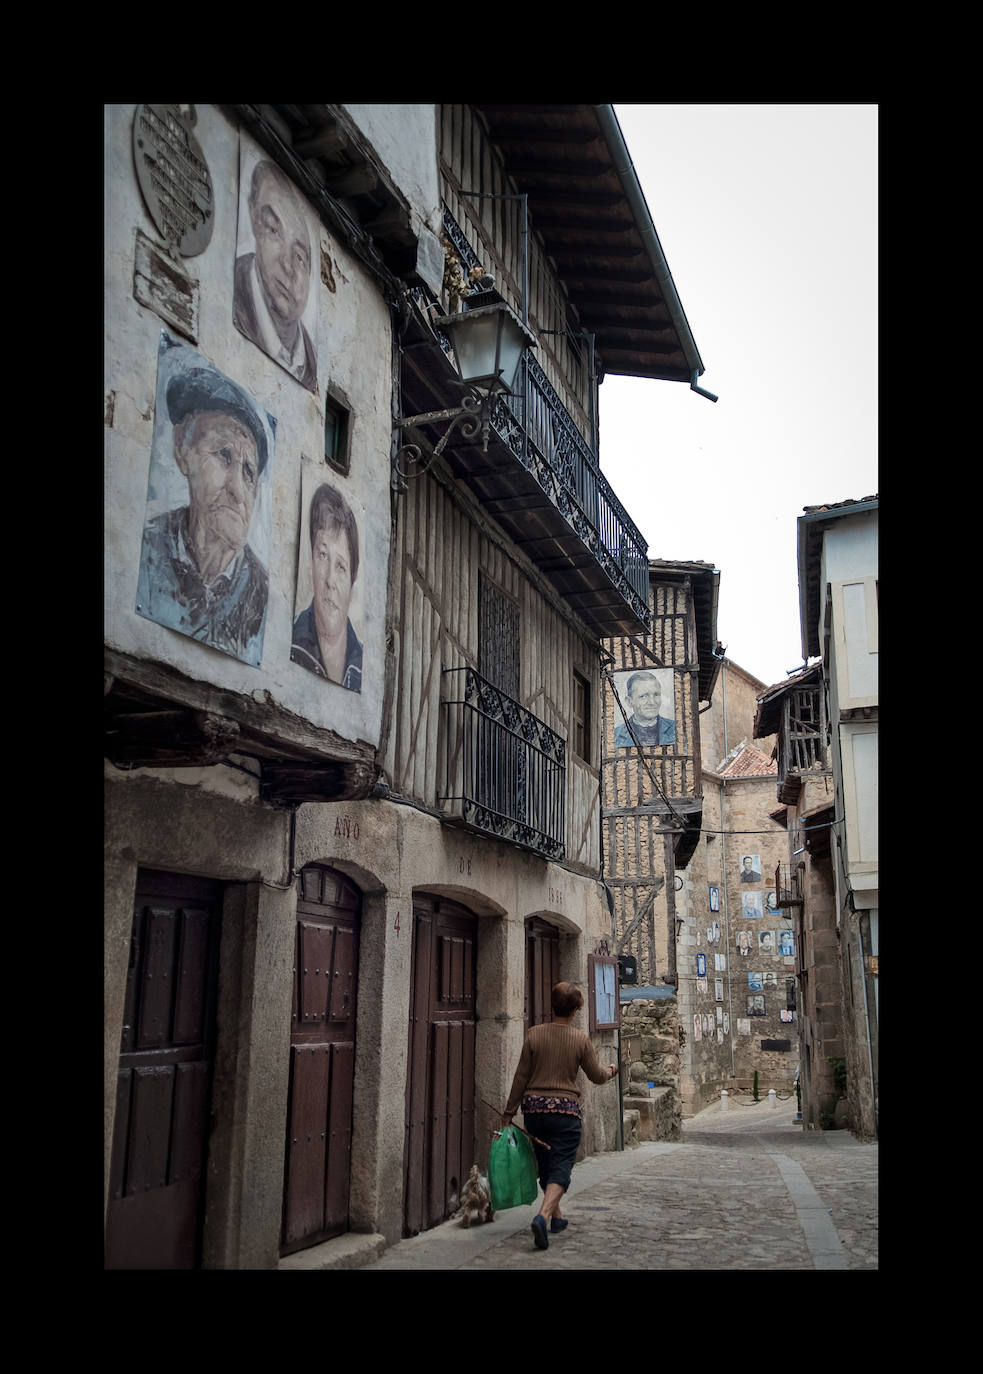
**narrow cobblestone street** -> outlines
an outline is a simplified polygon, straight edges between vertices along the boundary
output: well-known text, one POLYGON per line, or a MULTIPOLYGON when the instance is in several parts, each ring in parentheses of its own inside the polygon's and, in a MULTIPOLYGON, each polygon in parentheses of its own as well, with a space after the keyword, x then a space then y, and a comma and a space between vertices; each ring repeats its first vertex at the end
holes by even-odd
POLYGON ((565 1233, 551 1237, 548 1251, 536 1251, 529 1232, 534 1206, 497 1213, 494 1223, 466 1230, 455 1220, 392 1247, 366 1269, 564 1270, 577 1269, 793 1269, 878 1269, 878 1145, 859 1143, 848 1131, 804 1132, 796 1122, 794 1097, 774 1107, 739 1097, 723 1112, 717 1103, 685 1122, 679 1143, 644 1143, 634 1149, 592 1157, 577 1164, 563 1210, 570 1223, 565 1233))

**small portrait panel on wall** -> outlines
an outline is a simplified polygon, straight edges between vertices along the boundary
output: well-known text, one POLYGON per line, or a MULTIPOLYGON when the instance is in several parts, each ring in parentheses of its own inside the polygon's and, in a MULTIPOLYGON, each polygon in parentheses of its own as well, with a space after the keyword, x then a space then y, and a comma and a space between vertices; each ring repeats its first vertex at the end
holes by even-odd
POLYGON ((700 977, 705 977, 707 972, 706 954, 701 953, 696 954, 697 976, 700 977))
POLYGON ((614 743, 616 748, 633 748, 637 744, 644 746, 676 744, 675 722, 674 673, 672 669, 652 669, 616 672, 612 675, 615 688, 614 718, 615 722, 614 743))
POLYGON ((720 927, 719 922, 714 921, 711 928, 712 930, 712 939, 713 943, 720 943, 720 927))
POLYGON ((765 997, 763 993, 753 993, 746 996, 746 1009, 749 1017, 766 1016, 765 997))
POLYGON ((269 590, 268 574, 271 507, 271 478, 276 422, 241 385, 219 371, 204 356, 162 332, 159 349, 155 416, 136 606, 142 616, 256 667, 261 663, 269 590))
POLYGON ((238 226, 233 295, 233 322, 236 329, 276 361, 310 391, 317 389, 317 316, 320 246, 318 221, 289 177, 261 152, 241 144, 238 226))
POLYGON ((745 892, 741 893, 742 916, 746 919, 762 918, 762 896, 760 892, 745 892))
POLYGON ((709 888, 709 908, 711 912, 715 912, 719 911, 719 887, 711 885, 709 888))
POLYGON ((762 985, 763 989, 767 989, 771 988, 777 990, 778 982, 778 976, 776 972, 767 970, 762 973, 762 985))
POLYGON ((771 889, 765 892, 764 905, 766 914, 773 915, 779 914, 780 910, 775 889, 771 889))
POLYGON ((751 948, 751 932, 744 930, 738 930, 736 937, 737 946, 739 954, 745 956, 749 955, 751 948))
POLYGON ((763 974, 759 971, 749 971, 747 976, 749 989, 762 991, 763 985, 763 974))
POLYGON ((784 957, 793 957, 795 952, 794 943, 794 935, 792 929, 784 929, 779 931, 779 954, 784 957))
POLYGON ((759 883, 761 879, 761 864, 760 855, 745 854, 740 857, 740 879, 742 883, 759 883))
POLYGON ((773 954, 776 950, 775 931, 763 930, 758 932, 758 947, 760 953, 767 954, 773 954))
POLYGON ((290 659, 322 679, 360 693, 363 669, 363 647, 356 630, 362 609, 361 584, 358 580, 360 561, 359 521, 337 482, 324 480, 324 469, 305 462, 302 474, 302 506, 296 601, 290 659))
POLYGON ((694 1014, 693 1018, 694 1034, 694 1040, 698 1042, 702 1037, 702 1022, 700 1014, 694 1014))

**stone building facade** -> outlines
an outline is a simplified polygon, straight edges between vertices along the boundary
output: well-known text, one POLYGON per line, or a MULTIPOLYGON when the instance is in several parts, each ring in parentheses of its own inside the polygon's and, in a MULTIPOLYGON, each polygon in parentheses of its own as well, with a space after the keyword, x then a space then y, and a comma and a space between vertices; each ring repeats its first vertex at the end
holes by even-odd
MULTIPOLYGON (((613 935, 601 870, 601 639, 648 625, 646 548, 598 469, 595 390, 604 367, 688 382, 703 370, 677 300, 648 289, 656 347, 627 357, 599 325, 588 353, 576 304, 595 257, 567 278, 555 266, 557 219, 537 207, 529 167, 564 146, 562 204, 606 166, 611 197, 644 255, 657 240, 640 198, 623 183, 629 161, 610 107, 562 107, 548 128, 523 106, 111 106, 106 108, 105 593, 105 1177, 108 1268, 275 1269, 287 1257, 363 1233, 389 1243, 450 1216, 471 1163, 484 1164, 527 1025, 547 1016, 550 981, 588 981, 589 960, 613 935), (538 342, 538 362, 525 353, 506 387, 481 425, 440 429, 442 412, 463 412, 450 324, 481 287, 538 342)), ((585 1084, 584 1151, 613 1148, 620 1134, 616 1094, 585 1084)), ((598 1054, 614 1058, 615 1029, 595 1032, 598 1054)))

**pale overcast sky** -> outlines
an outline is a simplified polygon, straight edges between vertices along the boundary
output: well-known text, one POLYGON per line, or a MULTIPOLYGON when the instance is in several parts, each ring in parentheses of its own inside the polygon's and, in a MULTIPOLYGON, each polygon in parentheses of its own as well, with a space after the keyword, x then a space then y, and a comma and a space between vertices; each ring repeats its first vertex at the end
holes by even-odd
POLYGON ((720 397, 715 404, 680 384, 607 375, 600 389, 600 455, 603 472, 649 543, 649 557, 711 562, 721 571, 718 632, 730 658, 769 686, 801 664, 795 526, 804 506, 858 499, 877 492, 877 107, 873 105, 634 105, 614 106, 705 371, 697 384, 720 397))

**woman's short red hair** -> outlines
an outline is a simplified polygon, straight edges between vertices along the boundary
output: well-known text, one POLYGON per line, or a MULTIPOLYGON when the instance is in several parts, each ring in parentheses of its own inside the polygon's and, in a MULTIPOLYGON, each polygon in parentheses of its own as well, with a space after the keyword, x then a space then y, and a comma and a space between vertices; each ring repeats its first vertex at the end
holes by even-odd
POLYGON ((551 1000, 554 1013, 559 1016, 567 1016, 583 1007, 583 995, 580 989, 573 983, 565 981, 556 984, 552 989, 551 1000))

